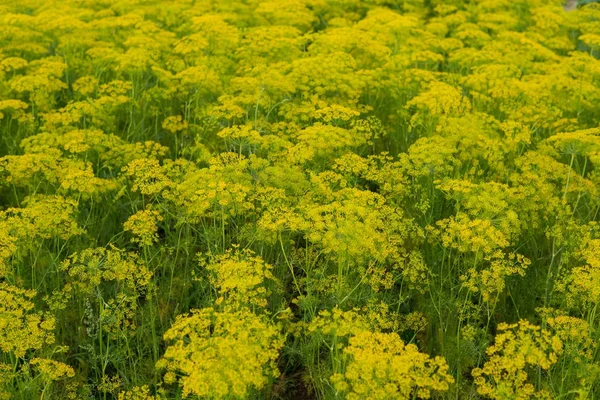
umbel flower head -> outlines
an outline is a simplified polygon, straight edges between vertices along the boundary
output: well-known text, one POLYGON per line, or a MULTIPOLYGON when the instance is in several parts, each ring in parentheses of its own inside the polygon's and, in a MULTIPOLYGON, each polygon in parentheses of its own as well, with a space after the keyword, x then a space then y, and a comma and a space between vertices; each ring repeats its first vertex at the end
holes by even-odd
POLYGON ((432 391, 446 391, 455 380, 448 373, 448 367, 445 360, 439 357, 433 358, 424 353, 420 353, 414 344, 406 345, 396 333, 375 333, 363 331, 351 338, 348 346, 344 350, 348 363, 344 374, 333 374, 331 380, 337 392, 345 394, 345 398, 349 400, 368 399, 397 399, 430 398, 432 391))
POLYGON ((12 353, 17 357, 23 357, 28 350, 36 350, 41 348, 46 344, 50 344, 55 341, 53 332, 55 324, 55 317, 48 317, 39 312, 33 312, 34 304, 31 300, 37 293, 33 290, 27 290, 16 287, 4 282, 0 284, 0 349, 6 353, 12 353))
POLYGON ((214 258, 207 268, 213 274, 211 282, 220 294, 216 304, 223 304, 226 309, 231 308, 235 309, 253 307, 263 308, 267 306, 267 298, 270 293, 266 285, 267 281, 276 282, 276 278, 272 274, 272 266, 248 249, 241 250, 235 249, 230 249, 223 255, 214 258))
POLYGON ((586 261, 585 265, 576 267, 563 277, 557 286, 558 290, 565 293, 566 300, 569 307, 575 308, 580 310, 595 309, 600 302, 600 239, 592 239, 580 252, 581 257, 586 261))
POLYGON ((157 232, 158 228, 157 223, 164 219, 158 211, 149 209, 141 210, 129 217, 127 221, 123 225, 124 231, 130 231, 134 237, 130 240, 134 243, 138 243, 143 246, 149 246, 157 242, 159 238, 157 232))
POLYGON ((503 323, 498 326, 499 333, 495 339, 495 344, 487 349, 489 359, 482 368, 475 368, 472 373, 476 384, 478 393, 493 399, 525 399, 543 397, 544 393, 536 390, 535 386, 529 381, 528 370, 532 368, 540 368, 546 371, 558 361, 558 357, 563 351, 563 343, 558 336, 553 336, 550 331, 532 324, 525 320, 521 320, 517 323, 511 325, 503 323))
POLYGON ((164 378, 166 383, 178 382, 182 389, 182 395, 185 399, 191 395, 203 398, 246 398, 253 389, 262 389, 272 379, 280 375, 275 363, 285 340, 277 328, 265 319, 246 310, 231 312, 217 312, 212 307, 193 311, 189 315, 179 316, 164 336, 165 340, 171 343, 162 358, 156 365, 158 369, 167 371, 164 378))
POLYGON ((75 376, 75 372, 73 368, 67 364, 49 359, 39 358, 35 358, 31 360, 30 365, 34 365, 41 375, 43 380, 50 382, 67 378, 71 378, 75 376))
MULTIPOLYGON (((128 252, 114 247, 107 248, 90 248, 73 254, 61 264, 61 269, 69 274, 69 281, 61 292, 54 293, 55 302, 62 297, 69 299, 81 294, 83 298, 90 299, 99 297, 103 303, 103 309, 100 315, 105 330, 117 336, 125 332, 132 335, 136 329, 135 313, 138 307, 138 299, 144 296, 151 297, 151 285, 152 273, 135 253, 128 252)), ((57 306, 61 309, 67 306, 65 302, 58 301, 57 306)))

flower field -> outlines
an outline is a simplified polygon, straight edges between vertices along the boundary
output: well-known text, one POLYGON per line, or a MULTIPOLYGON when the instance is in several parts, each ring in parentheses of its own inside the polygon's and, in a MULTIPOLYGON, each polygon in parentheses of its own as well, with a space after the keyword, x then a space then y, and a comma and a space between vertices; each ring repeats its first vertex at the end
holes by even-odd
POLYGON ((529 0, 8 0, 0 2, 0 400, 327 399, 600 399, 600 4, 593 1, 529 0))

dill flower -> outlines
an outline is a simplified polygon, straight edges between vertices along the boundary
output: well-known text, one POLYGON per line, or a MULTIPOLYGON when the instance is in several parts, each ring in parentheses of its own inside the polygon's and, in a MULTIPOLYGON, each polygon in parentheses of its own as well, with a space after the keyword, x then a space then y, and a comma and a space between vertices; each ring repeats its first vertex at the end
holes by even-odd
POLYGON ((155 396, 151 394, 148 386, 144 385, 142 386, 137 386, 129 390, 120 392, 118 396, 117 400, 156 400, 161 398, 159 396, 155 396))
POLYGON ((560 291, 566 292, 566 298, 569 306, 574 307, 579 304, 593 307, 600 304, 600 278, 599 280, 600 267, 596 265, 587 265, 573 268, 570 274, 563 278, 559 284, 558 289, 560 291))
POLYGON ((600 239, 592 239, 587 242, 583 249, 579 250, 579 256, 586 261, 585 265, 574 267, 560 279, 557 285, 557 289, 565 294, 567 305, 572 308, 577 308, 587 310, 595 309, 600 302, 600 259, 599 255, 600 249, 600 239))
POLYGON ((67 84, 62 81, 61 79, 67 66, 59 57, 47 57, 30 62, 27 67, 28 74, 15 76, 10 82, 11 89, 18 93, 28 94, 29 98, 39 108, 43 110, 50 110, 55 104, 55 93, 67 88, 67 84))
POLYGON ((437 222, 443 247, 453 248, 461 252, 468 252, 484 254, 492 254, 495 250, 504 248, 508 246, 509 242, 505 234, 495 227, 490 220, 475 218, 470 218, 463 212, 458 214, 437 222))
POLYGON ((188 124, 187 121, 183 120, 183 117, 179 115, 175 116, 170 116, 165 119, 162 124, 162 127, 171 133, 176 134, 188 128, 188 124))
POLYGON ((138 243, 143 246, 150 246, 158 241, 158 234, 157 232, 158 228, 157 223, 164 219, 157 210, 146 209, 137 212, 133 215, 129 217, 123 225, 123 229, 133 234, 132 243, 138 243))
POLYGON ((363 331, 367 331, 372 327, 370 322, 363 315, 359 309, 345 311, 337 307, 330 310, 326 310, 320 311, 318 315, 310 323, 307 328, 309 333, 318 332, 325 335, 344 336, 348 336, 363 331))
POLYGON ((20 143, 20 147, 27 153, 43 153, 49 148, 55 148, 70 154, 76 154, 82 156, 90 156, 93 152, 101 154, 115 147, 123 145, 125 142, 115 135, 105 133, 101 130, 97 129, 78 129, 70 130, 63 134, 45 132, 25 138, 20 143))
MULTIPOLYGON (((44 181, 56 189, 58 193, 80 194, 82 198, 98 197, 102 193, 118 188, 118 184, 112 180, 99 178, 95 175, 91 162, 63 157, 61 151, 76 153, 84 153, 91 149, 93 143, 78 140, 72 135, 64 135, 58 139, 56 135, 38 134, 22 141, 21 146, 30 153, 17 156, 7 156, 0 159, 0 166, 8 175, 5 180, 17 186, 31 188, 39 185, 44 181)), ((82 131, 74 131, 78 133, 82 131)))
POLYGON ((358 307, 348 310, 343 310, 337 306, 330 310, 322 310, 310 322, 306 327, 307 331, 311 336, 317 333, 324 335, 329 335, 339 337, 350 336, 362 331, 399 330, 405 330, 410 329, 415 315, 400 315, 395 312, 390 312, 387 304, 383 302, 376 302, 372 301, 363 307, 358 307))
POLYGON ((21 289, 4 282, 0 284, 0 347, 4 353, 12 353, 17 357, 24 357, 27 350, 36 350, 41 348, 45 345, 54 343, 55 338, 53 332, 55 325, 55 318, 51 316, 46 316, 42 313, 33 311, 35 306, 31 299, 36 295, 36 291, 21 289))
MULTIPOLYGON (((169 148, 153 141, 143 141, 145 142, 125 143, 115 146, 100 155, 102 160, 107 166, 112 166, 123 169, 127 176, 130 177, 136 175, 134 170, 141 169, 140 165, 131 164, 131 169, 126 167, 135 160, 142 160, 146 159, 151 160, 158 160, 165 156, 169 148)), ((143 165, 143 161, 138 162, 143 165)))
POLYGON ((588 33, 590 34, 586 34, 579 36, 579 40, 589 46, 593 49, 600 49, 600 35, 596 34, 588 33))
POLYGON ((471 105, 468 99, 464 97, 458 89, 444 82, 430 82, 428 90, 416 96, 406 104, 407 109, 413 107, 417 110, 411 119, 411 124, 414 126, 419 123, 423 123, 427 115, 435 117, 439 117, 443 115, 460 115, 466 113, 471 110, 471 105))
POLYGON ((298 388, 307 396, 342 399, 445 397, 451 382, 445 362, 422 353, 403 339, 443 354, 458 382, 450 397, 532 398, 592 398, 598 391, 597 328, 600 294, 600 161, 600 1, 584 0, 565 13, 561 0, 180 0, 166 1, 68 0, 64 1, 0 0, 0 282, 0 340, 5 365, 0 362, 0 397, 87 398, 102 396, 124 400, 168 398, 210 398, 285 397, 298 388), (46 344, 53 340, 51 324, 73 351, 54 361, 46 344), (538 318, 540 323, 495 324, 531 316, 537 303, 561 307, 538 318), (201 279, 190 278, 189 260, 201 248, 201 279), (178 318, 160 343, 174 309, 183 313, 201 304, 204 308, 178 318), (276 379, 278 352, 284 351, 287 375, 276 379), (99 247, 112 242, 144 253, 99 247), (154 365, 165 373, 163 382, 156 382, 154 365), (283 329, 276 320, 295 336, 284 344, 283 329), (44 306, 56 312, 56 320, 42 311, 44 306), (28 289, 35 286, 44 305, 28 289), (497 339, 484 353, 492 333, 497 339))
POLYGON ((315 193, 305 199, 292 209, 275 209, 264 214, 258 225, 268 231, 287 230, 303 232, 308 241, 321 247, 324 253, 342 264, 365 265, 370 261, 383 262, 390 259, 397 260, 399 249, 409 238, 418 238, 421 233, 410 218, 405 218, 401 209, 387 204, 383 196, 370 191, 343 187, 347 184, 341 175, 330 172, 314 178, 315 193), (337 179, 343 188, 339 190, 331 189, 337 179))
POLYGON ((87 299, 92 299, 98 296, 101 302, 101 311, 99 316, 105 330, 112 334, 117 335, 123 332, 130 334, 134 333, 136 327, 135 314, 138 307, 138 299, 143 296, 151 296, 150 286, 152 274, 136 254, 127 252, 113 247, 108 249, 102 248, 91 248, 73 254, 61 264, 61 270, 66 271, 70 279, 61 292, 54 294, 50 302, 63 310, 67 304, 66 300, 77 294, 83 294, 87 299), (112 281, 116 285, 108 285, 112 281))
POLYGON ((34 358, 30 360, 30 365, 36 366, 36 368, 43 377, 43 379, 50 382, 62 379, 74 377, 75 373, 74 369, 70 366, 66 364, 61 362, 48 359, 40 358, 34 358))
POLYGON ((7 275, 10 269, 9 263, 7 262, 13 255, 17 250, 17 244, 16 246, 17 238, 10 235, 8 231, 8 227, 4 223, 0 223, 0 276, 3 277, 7 275))
POLYGON ((246 310, 231 312, 218 312, 211 308, 193 310, 190 315, 179 316, 163 337, 169 344, 162 359, 157 362, 158 369, 167 371, 164 378, 166 383, 178 382, 183 390, 182 394, 184 398, 191 396, 207 396, 215 398, 246 398, 250 390, 264 388, 271 380, 280 375, 275 363, 285 340, 275 325, 270 324, 265 318, 257 316, 246 310))
POLYGON ((267 298, 270 293, 266 286, 269 281, 278 283, 272 273, 272 266, 264 261, 261 257, 255 256, 253 252, 247 249, 240 250, 236 249, 230 249, 223 255, 214 257, 206 267, 212 274, 211 282, 218 291, 219 296, 215 304, 224 304, 226 308, 233 307, 233 309, 245 307, 253 307, 264 308, 267 304, 267 298))
POLYGON ((307 97, 311 96, 315 94, 329 98, 341 105, 351 105, 356 103, 366 84, 364 77, 355 73, 357 67, 355 59, 350 54, 342 52, 336 52, 329 54, 318 54, 308 58, 299 58, 291 62, 289 66, 290 71, 288 76, 295 84, 296 92, 307 97))
POLYGON ((587 321, 577 318, 559 314, 548 317, 544 320, 553 331, 555 335, 559 337, 564 343, 564 353, 573 356, 576 362, 580 363, 585 362, 592 361, 594 356, 594 350, 597 345, 596 341, 592 337, 592 330, 590 325, 587 321))
POLYGON ((186 174, 179 174, 173 177, 172 189, 165 192, 164 196, 180 209, 188 222, 198 222, 202 217, 209 216, 221 219, 229 216, 242 215, 246 212, 250 212, 254 207, 250 196, 252 192, 252 179, 249 173, 250 160, 244 156, 234 153, 223 153, 211 159, 209 168, 198 168, 190 164, 186 174))
POLYGON ((244 147, 254 148, 261 144, 261 134, 247 125, 235 125, 221 130, 217 135, 225 140, 227 144, 231 143, 232 150, 239 149, 240 153, 244 147))
POLYGON ((487 303, 495 303, 499 295, 504 290, 506 277, 513 275, 524 276, 526 270, 530 264, 530 260, 519 254, 513 253, 506 255, 501 251, 496 251, 492 255, 484 257, 483 267, 473 267, 469 268, 466 274, 460 276, 464 286, 473 292, 478 292, 481 296, 483 301, 487 303))
POLYGON ((74 236, 80 235, 85 232, 77 223, 75 216, 77 205, 76 201, 59 196, 36 195, 24 199, 22 208, 9 208, 0 212, 0 276, 9 276, 14 272, 11 264, 7 262, 21 250, 30 250, 32 240, 58 238, 67 240, 74 236))
POLYGON ((133 191, 138 191, 145 195, 155 195, 160 193, 171 185, 171 182, 163 171, 158 160, 154 159, 139 158, 132 161, 126 166, 122 168, 124 175, 132 180, 132 187, 133 191))
POLYGON ((4 363, 0 363, 0 400, 12 400, 12 395, 5 388, 14 378, 16 374, 13 370, 12 366, 4 363))
POLYGON ((447 390, 454 380, 447 372, 448 367, 444 359, 439 357, 433 358, 424 353, 420 353, 414 344, 405 344, 396 333, 375 333, 363 331, 350 338, 349 344, 344 350, 347 365, 343 374, 334 374, 330 379, 338 393, 342 393, 348 399, 397 399, 430 398, 433 392, 441 392, 447 390))
POLYGON ((307 160, 311 160, 315 157, 323 157, 332 156, 335 152, 343 149, 357 147, 367 142, 367 138, 355 132, 335 126, 323 125, 319 123, 300 131, 294 135, 298 144, 289 150, 291 158, 301 163, 307 160))
POLYGON ((103 280, 111 281, 113 280, 121 282, 124 288, 130 289, 134 291, 143 290, 150 282, 152 273, 148 270, 136 254, 112 247, 108 249, 102 248, 90 248, 73 254, 61 264, 61 269, 67 271, 79 288, 87 292, 91 292, 103 280))
POLYGON ((494 344, 487 349, 488 359, 482 368, 475 368, 472 372, 478 393, 493 399, 505 399, 509 397, 516 399, 527 399, 537 396, 544 396, 530 381, 530 375, 532 368, 540 368, 547 371, 551 366, 557 363, 559 355, 563 352, 564 346, 562 340, 547 330, 532 324, 525 320, 521 320, 515 324, 500 323, 494 344))
POLYGON ((0 158, 0 168, 5 182, 17 185, 21 187, 33 187, 43 178, 50 183, 57 183, 59 178, 55 175, 58 169, 60 155, 60 151, 46 149, 45 153, 30 154, 26 154, 18 156, 10 155, 0 158))
POLYGON ((9 208, 4 211, 0 212, 0 217, 5 218, 11 229, 19 238, 33 238, 37 237, 45 239, 56 237, 66 240, 74 236, 80 235, 85 232, 78 224, 75 217, 77 212, 78 202, 72 199, 60 196, 44 195, 39 195, 26 198, 24 202, 25 207, 21 208, 9 208))
POLYGON ((87 199, 91 197, 98 198, 100 194, 117 189, 119 186, 115 181, 96 177, 93 171, 91 163, 87 163, 79 161, 70 160, 62 162, 57 172, 60 184, 60 193, 65 193, 74 192, 80 194, 82 199, 87 199))
POLYGON ((92 95, 96 90, 98 85, 98 79, 93 76, 82 76, 75 81, 72 86, 74 91, 84 96, 92 95))
POLYGON ((305 1, 291 0, 286 0, 282 1, 265 1, 260 3, 256 11, 260 15, 268 20, 273 21, 272 25, 292 26, 305 31, 309 29, 316 19, 316 17, 306 6, 305 1))
POLYGON ((20 120, 24 117, 24 111, 29 107, 28 104, 19 100, 2 100, 0 103, 0 121, 4 118, 6 113, 20 120))

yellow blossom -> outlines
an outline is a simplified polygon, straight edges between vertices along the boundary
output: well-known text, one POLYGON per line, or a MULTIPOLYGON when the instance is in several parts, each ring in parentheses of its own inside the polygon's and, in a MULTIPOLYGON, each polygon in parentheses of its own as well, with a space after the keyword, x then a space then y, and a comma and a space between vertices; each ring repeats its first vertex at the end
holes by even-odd
POLYGON ((163 337, 170 343, 163 357, 157 364, 158 369, 167 371, 164 381, 178 380, 183 390, 183 397, 194 396, 211 396, 217 398, 246 397, 251 389, 261 389, 271 380, 280 375, 275 363, 283 343, 283 338, 276 328, 263 319, 245 310, 233 312, 217 312, 211 308, 193 310, 190 315, 179 316, 163 337))
POLYGON ((349 344, 344 350, 347 360, 347 365, 344 374, 336 374, 331 377, 331 381, 338 392, 342 393, 349 399, 397 399, 430 398, 433 392, 442 392, 447 390, 454 380, 447 372, 448 367, 444 359, 439 357, 431 358, 427 355, 419 352, 417 347, 413 344, 406 345, 397 334, 375 333, 365 331, 357 334, 351 338, 349 344))
POLYGON ((130 231, 133 235, 132 242, 141 244, 143 246, 148 246, 158 241, 158 236, 157 232, 158 228, 157 223, 164 219, 157 210, 147 209, 139 211, 128 218, 126 222, 123 225, 124 231, 130 231))
POLYGON ((27 350, 36 350, 41 348, 45 345, 54 343, 55 339, 54 335, 55 321, 54 317, 44 315, 40 312, 34 311, 34 304, 31 300, 37 293, 33 290, 27 290, 12 286, 6 283, 0 283, 0 347, 3 352, 12 353, 17 357, 24 357, 27 350))

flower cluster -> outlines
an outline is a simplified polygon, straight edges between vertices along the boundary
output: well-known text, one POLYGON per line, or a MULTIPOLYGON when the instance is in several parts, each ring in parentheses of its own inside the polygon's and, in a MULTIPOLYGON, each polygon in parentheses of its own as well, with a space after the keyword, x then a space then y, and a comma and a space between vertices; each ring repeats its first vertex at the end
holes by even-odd
POLYGON ((35 306, 31 299, 37 294, 34 290, 26 290, 4 283, 0 283, 0 325, 0 347, 4 353, 11 353, 18 357, 24 357, 28 350, 37 350, 48 344, 54 343, 55 337, 53 332, 55 327, 55 318, 43 314, 34 310, 35 306))
POLYGON ((189 395, 222 398, 232 397, 237 398, 246 398, 251 390, 262 388, 279 374, 275 361, 283 344, 283 338, 276 327, 271 325, 266 320, 247 311, 219 312, 211 308, 195 310, 188 316, 179 316, 163 337, 170 343, 163 357, 157 364, 157 368, 167 371, 164 378, 167 383, 178 381, 183 389, 182 395, 186 399, 189 395))
POLYGON ((426 354, 420 353, 415 345, 411 344, 406 345, 397 334, 362 332, 351 338, 348 346, 344 350, 348 364, 344 373, 333 375, 331 379, 337 391, 344 394, 347 399, 397 399, 430 398, 434 391, 446 391, 455 380, 448 374, 448 366, 442 358, 431 358, 426 354))
POLYGON ((128 218, 126 222, 123 225, 123 230, 131 232, 133 235, 132 242, 137 243, 143 246, 148 246, 158 241, 158 237, 157 230, 158 230, 157 223, 163 220, 163 218, 157 210, 147 210, 149 209, 139 211, 128 218))
POLYGON ((254 255, 250 250, 239 250, 229 250, 223 255, 213 258, 206 267, 212 274, 211 282, 218 292, 219 296, 216 301, 217 305, 223 304, 227 308, 237 309, 245 307, 262 308, 267 307, 267 299, 270 294, 267 284, 271 282, 276 284, 276 279, 272 273, 272 266, 264 262, 262 258, 254 255))

